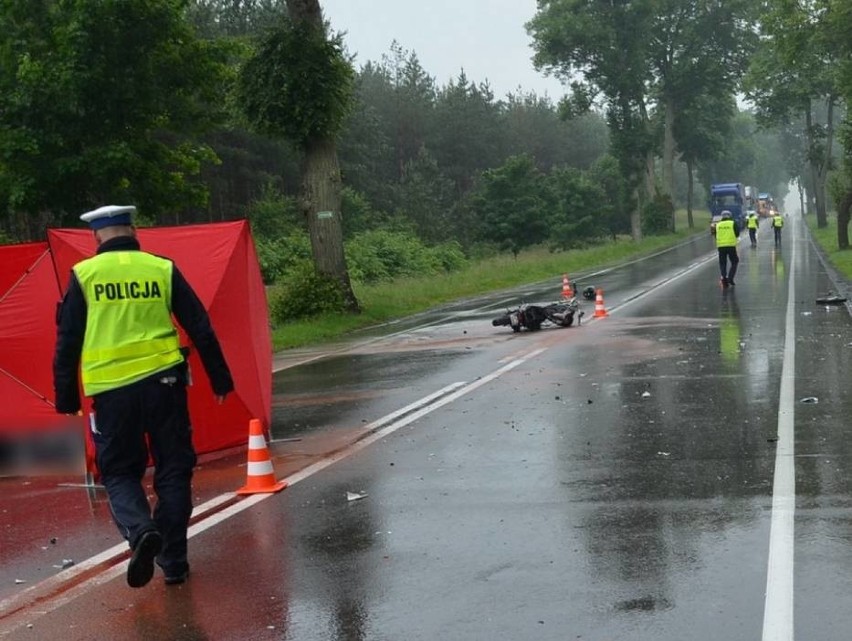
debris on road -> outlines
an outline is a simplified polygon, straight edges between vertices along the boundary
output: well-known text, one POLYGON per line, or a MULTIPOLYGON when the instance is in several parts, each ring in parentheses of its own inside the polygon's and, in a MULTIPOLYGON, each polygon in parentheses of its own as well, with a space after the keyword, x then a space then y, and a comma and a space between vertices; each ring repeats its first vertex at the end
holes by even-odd
POLYGON ((807 397, 800 399, 800 402, 803 403, 815 404, 819 402, 818 397, 810 396, 812 397, 807 397))
POLYGON ((839 305, 845 303, 848 298, 837 295, 833 292, 828 293, 816 299, 816 304, 821 305, 839 305))
POLYGON ((367 493, 359 493, 351 492, 347 491, 346 498, 350 502, 362 499, 367 497, 367 493))

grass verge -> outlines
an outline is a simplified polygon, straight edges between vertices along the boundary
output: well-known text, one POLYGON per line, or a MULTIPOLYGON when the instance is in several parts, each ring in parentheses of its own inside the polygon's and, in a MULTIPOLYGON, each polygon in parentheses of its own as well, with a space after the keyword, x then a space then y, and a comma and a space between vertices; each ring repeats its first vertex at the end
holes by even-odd
MULTIPOLYGON (((561 275, 593 270, 647 254, 671 246, 692 235, 708 232, 709 216, 708 212, 694 212, 695 228, 688 229, 685 210, 677 213, 676 232, 668 235, 648 237, 637 243, 628 238, 620 238, 608 243, 584 249, 554 253, 542 248, 531 249, 520 253, 517 258, 505 254, 472 263, 465 269, 439 276, 397 279, 389 282, 367 285, 355 283, 353 287, 363 312, 359 315, 331 314, 322 317, 283 324, 272 329, 273 350, 277 351, 333 341, 352 331, 414 314, 451 301, 545 280, 552 277, 561 283, 561 275)), ((561 289, 555 289, 554 298, 558 298, 561 289)))
POLYGON ((832 266, 847 280, 852 280, 852 250, 848 249, 842 250, 838 249, 837 232, 837 220, 836 215, 832 213, 827 216, 827 226, 823 228, 817 228, 816 215, 806 216, 805 221, 815 241, 821 248, 832 266))

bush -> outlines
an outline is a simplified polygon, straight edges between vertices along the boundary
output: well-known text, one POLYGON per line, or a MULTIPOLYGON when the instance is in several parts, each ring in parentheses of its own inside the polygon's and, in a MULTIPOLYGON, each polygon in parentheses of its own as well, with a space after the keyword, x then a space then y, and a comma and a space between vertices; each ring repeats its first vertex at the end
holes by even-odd
POLYGON ((303 231, 292 231, 289 235, 276 238, 255 237, 255 244, 263 282, 268 285, 276 282, 294 269, 303 262, 312 258, 309 235, 303 231))
POLYGON ((280 283, 273 291, 270 303, 270 314, 274 322, 278 323, 330 313, 337 313, 345 311, 345 301, 341 285, 335 280, 316 273, 310 261, 302 261, 282 278, 280 283))
POLYGON ((268 240, 275 240, 303 228, 302 220, 298 207, 297 198, 280 194, 273 186, 265 186, 259 198, 251 201, 246 215, 251 225, 252 233, 255 238, 262 238, 268 240))
POLYGON ((426 249, 427 253, 431 255, 430 263, 438 267, 439 271, 448 272, 458 271, 467 265, 468 262, 460 243, 456 241, 449 241, 426 249))
POLYGON ((458 269, 466 260, 459 244, 451 241, 435 247, 426 247, 417 236, 409 232, 396 232, 381 230, 374 230, 359 234, 346 244, 346 258, 350 276, 353 280, 368 283, 408 276, 420 276, 458 269))
POLYGON ((643 206, 641 213, 642 234, 651 236, 656 235, 664 235, 673 231, 672 226, 674 211, 674 207, 671 199, 669 195, 657 192, 653 200, 643 206))

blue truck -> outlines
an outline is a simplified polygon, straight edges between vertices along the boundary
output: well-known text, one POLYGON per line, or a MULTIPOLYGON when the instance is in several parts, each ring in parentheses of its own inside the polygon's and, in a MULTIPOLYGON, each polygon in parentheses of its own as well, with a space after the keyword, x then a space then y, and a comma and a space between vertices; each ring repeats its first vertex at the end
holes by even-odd
POLYGON ((711 233, 715 232, 715 225, 721 218, 721 212, 727 210, 731 212, 733 219, 741 230, 745 227, 746 211, 746 203, 745 186, 741 183, 720 183, 711 185, 710 192, 710 200, 708 204, 711 215, 711 233))

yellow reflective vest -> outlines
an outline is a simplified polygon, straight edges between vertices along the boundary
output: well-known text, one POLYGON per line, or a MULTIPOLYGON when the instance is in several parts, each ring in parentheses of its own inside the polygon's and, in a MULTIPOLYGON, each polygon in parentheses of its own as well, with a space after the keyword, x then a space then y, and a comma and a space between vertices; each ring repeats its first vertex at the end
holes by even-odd
POLYGON ((725 247, 734 247, 737 243, 737 237, 734 231, 734 221, 730 219, 723 219, 716 224, 716 244, 718 248, 725 247))
POLYGON ((747 227, 750 229, 757 229, 758 227, 758 219, 756 215, 751 215, 747 217, 747 227))
POLYGON ((172 262, 141 251, 110 251, 79 262, 73 269, 87 304, 86 326, 81 358, 81 375, 84 393, 89 396, 130 384, 182 362, 177 331, 171 319, 171 304, 172 262))
POLYGON ((781 215, 775 215, 773 218, 773 227, 783 227, 784 223, 783 218, 781 215))

